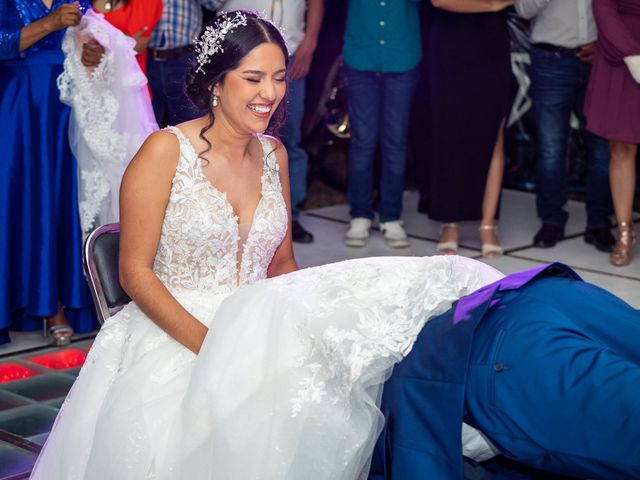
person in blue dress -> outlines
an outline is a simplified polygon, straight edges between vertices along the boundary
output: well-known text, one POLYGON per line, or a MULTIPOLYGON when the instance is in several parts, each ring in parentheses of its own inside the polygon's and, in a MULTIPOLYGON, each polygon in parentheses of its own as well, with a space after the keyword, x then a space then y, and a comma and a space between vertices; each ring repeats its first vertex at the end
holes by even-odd
MULTIPOLYGON (((91 298, 82 271, 81 255, 82 242, 77 203, 77 181, 76 162, 70 151, 68 139, 69 108, 60 103, 56 79, 62 71, 63 57, 61 44, 66 27, 78 24, 89 2, 68 3, 63 0, 0 0, 0 190, 0 344, 10 341, 9 329, 33 330, 41 328, 44 316, 50 328, 54 343, 67 344, 72 333, 69 324, 78 332, 91 331, 96 325, 91 298)), ((83 63, 88 66, 97 65, 104 49, 93 40, 83 49, 83 63)))

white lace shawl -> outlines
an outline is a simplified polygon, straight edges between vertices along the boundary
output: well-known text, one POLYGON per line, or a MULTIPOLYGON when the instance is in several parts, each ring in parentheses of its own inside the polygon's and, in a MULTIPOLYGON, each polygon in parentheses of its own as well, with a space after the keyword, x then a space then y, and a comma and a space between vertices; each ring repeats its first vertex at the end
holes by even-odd
POLYGON ((83 17, 79 25, 67 29, 62 46, 65 55, 64 70, 57 80, 61 101, 72 108, 69 131, 71 149, 77 160, 79 184, 78 191, 81 226, 85 235, 101 224, 117 221, 119 216, 118 196, 121 177, 128 163, 148 135, 158 129, 146 86, 147 81, 135 58, 134 40, 107 22, 102 15, 89 10, 83 17), (97 67, 87 68, 81 63, 82 45, 93 37, 105 48, 105 53, 97 67))

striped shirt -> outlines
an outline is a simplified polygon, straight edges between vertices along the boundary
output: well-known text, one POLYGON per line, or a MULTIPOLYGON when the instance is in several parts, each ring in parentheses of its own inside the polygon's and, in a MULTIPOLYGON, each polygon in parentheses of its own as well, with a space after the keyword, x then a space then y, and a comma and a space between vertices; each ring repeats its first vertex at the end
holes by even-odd
POLYGON ((193 40, 198 34, 202 26, 202 7, 212 10, 216 10, 222 6, 224 0, 164 0, 163 5, 163 12, 160 20, 153 31, 151 40, 150 47, 158 49, 168 49, 182 47, 192 44, 193 40))

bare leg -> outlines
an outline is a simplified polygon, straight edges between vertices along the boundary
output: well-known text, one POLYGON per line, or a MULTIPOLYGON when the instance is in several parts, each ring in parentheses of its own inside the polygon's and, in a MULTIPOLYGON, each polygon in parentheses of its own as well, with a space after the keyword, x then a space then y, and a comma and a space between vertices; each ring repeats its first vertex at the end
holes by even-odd
POLYGON ((635 159, 637 151, 637 145, 629 143, 616 141, 610 141, 610 165, 609 170, 611 190, 616 219, 618 224, 618 240, 611 255, 611 260, 614 265, 621 266, 629 264, 631 260, 631 251, 635 242, 635 237, 632 225, 632 213, 635 190, 635 159))
MULTIPOLYGON (((485 190, 482 207, 482 216, 480 234, 480 239, 482 244, 500 246, 496 229, 489 226, 495 226, 495 221, 502 185, 505 160, 504 151, 504 134, 505 120, 503 119, 500 125, 492 156, 491 162, 486 182, 485 190)), ((502 253, 494 250, 487 255, 490 258, 498 256, 502 253)))

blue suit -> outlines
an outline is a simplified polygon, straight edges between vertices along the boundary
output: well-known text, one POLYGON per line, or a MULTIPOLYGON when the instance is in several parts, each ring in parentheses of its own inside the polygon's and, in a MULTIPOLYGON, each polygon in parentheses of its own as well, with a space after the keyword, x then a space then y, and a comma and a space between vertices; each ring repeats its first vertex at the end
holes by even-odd
POLYGON ((553 264, 506 277, 463 298, 449 311, 427 323, 410 353, 396 368, 385 386, 381 407, 387 422, 376 447, 371 476, 388 480, 463 479, 461 428, 463 420, 481 430, 505 456, 536 468, 560 474, 616 480, 640 478, 640 313, 606 291, 584 282, 569 267, 553 264))

